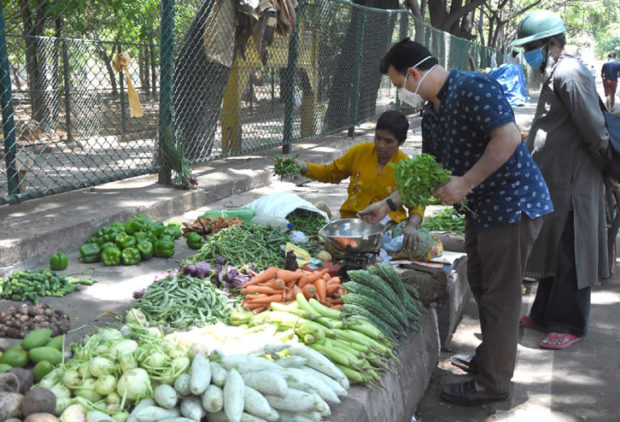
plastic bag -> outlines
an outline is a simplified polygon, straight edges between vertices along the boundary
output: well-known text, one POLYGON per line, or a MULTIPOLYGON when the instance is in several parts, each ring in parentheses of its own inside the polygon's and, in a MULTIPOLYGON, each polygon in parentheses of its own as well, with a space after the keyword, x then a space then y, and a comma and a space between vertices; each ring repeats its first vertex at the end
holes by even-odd
POLYGON ((320 214, 325 218, 326 224, 329 220, 327 214, 317 208, 311 203, 301 198, 294 194, 287 192, 279 192, 264 196, 253 201, 246 205, 245 208, 249 208, 255 211, 257 216, 266 216, 286 218, 286 216, 297 209, 302 209, 320 214))
MULTIPOLYGON (((395 238, 391 239, 395 246, 397 243, 397 239, 400 239, 400 248, 396 251, 390 253, 397 259, 409 259, 427 262, 434 258, 442 255, 443 251, 443 246, 439 239, 430 233, 427 229, 420 227, 418 230, 418 235, 420 240, 414 247, 407 250, 402 249, 402 243, 405 235, 400 234, 395 238)), ((402 233, 402 229, 407 222, 402 222, 393 229, 392 233, 402 233)), ((384 248, 389 251, 384 243, 384 248)))

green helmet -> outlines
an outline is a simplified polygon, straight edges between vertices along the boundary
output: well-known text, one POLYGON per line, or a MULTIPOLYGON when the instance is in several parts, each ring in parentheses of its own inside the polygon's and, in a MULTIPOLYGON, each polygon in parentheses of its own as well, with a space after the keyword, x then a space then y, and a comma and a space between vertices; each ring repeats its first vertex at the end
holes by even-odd
POLYGON ((543 10, 538 10, 531 12, 524 18, 520 22, 518 26, 517 39, 509 45, 512 46, 520 46, 534 41, 544 39, 559 34, 564 33, 566 30, 562 21, 558 16, 551 12, 543 10))

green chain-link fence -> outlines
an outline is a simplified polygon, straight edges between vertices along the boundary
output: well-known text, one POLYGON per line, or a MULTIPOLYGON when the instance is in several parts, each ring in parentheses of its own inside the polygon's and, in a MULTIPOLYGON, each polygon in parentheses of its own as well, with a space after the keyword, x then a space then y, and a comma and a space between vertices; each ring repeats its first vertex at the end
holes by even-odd
MULTIPOLYGON (((256 29, 256 20, 242 11, 245 0, 146 0, 142 2, 96 2, 76 11, 76 2, 59 0, 54 8, 40 9, 47 2, 27 1, 3 3, 0 36, 0 88, 3 123, 0 204, 36 197, 160 170, 160 181, 168 181, 170 160, 160 160, 164 139, 183 142, 186 158, 193 163, 280 146, 287 152, 292 144, 303 139, 348 129, 400 104, 388 79, 378 73, 378 63, 391 44, 406 36, 424 43, 446 68, 489 67, 493 53, 500 65, 503 53, 456 37, 417 21, 408 11, 371 9, 340 0, 300 0, 295 10, 289 10, 294 26, 277 25, 286 35, 276 35, 267 50, 260 48, 263 32, 256 29), (130 76, 143 108, 143 116, 132 118, 125 75, 130 76), (125 69, 114 73, 114 59, 118 52, 126 52, 133 60, 125 69)), ((273 0, 274 5, 295 6, 295 0, 273 0)))

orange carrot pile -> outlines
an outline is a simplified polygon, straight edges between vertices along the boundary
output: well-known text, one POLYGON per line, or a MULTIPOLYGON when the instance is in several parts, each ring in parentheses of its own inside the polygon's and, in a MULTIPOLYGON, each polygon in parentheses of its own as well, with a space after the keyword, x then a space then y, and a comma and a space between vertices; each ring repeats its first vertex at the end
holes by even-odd
POLYGON ((301 292, 307 299, 314 298, 322 304, 331 308, 340 310, 343 303, 342 296, 347 292, 340 283, 340 278, 331 276, 326 269, 314 272, 302 270, 290 271, 276 267, 269 267, 259 274, 254 274, 254 278, 243 284, 241 292, 245 297, 244 308, 256 312, 260 312, 268 308, 271 302, 280 302, 286 304, 291 303, 295 300, 297 293, 301 292))

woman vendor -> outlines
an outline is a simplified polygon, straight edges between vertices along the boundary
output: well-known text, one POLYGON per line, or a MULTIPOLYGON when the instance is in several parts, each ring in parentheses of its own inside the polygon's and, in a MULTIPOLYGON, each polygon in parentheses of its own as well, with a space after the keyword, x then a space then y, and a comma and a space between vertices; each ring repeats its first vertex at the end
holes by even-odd
MULTIPOLYGON (((408 120, 400 111, 385 111, 378 119, 375 130, 374 142, 367 142, 354 145, 341 157, 329 164, 321 165, 308 162, 299 162, 300 172, 304 176, 317 181, 336 184, 349 177, 348 197, 340 209, 340 218, 356 218, 357 212, 363 210, 369 205, 387 198, 395 189, 395 181, 392 168, 389 163, 395 164, 409 157, 398 148, 405 142, 409 125, 408 120)), ((407 209, 388 202, 391 209, 390 215, 391 219, 398 223, 408 218, 407 209)), ((416 209, 411 212, 408 225, 411 230, 420 226, 423 217, 424 209, 416 209)))

